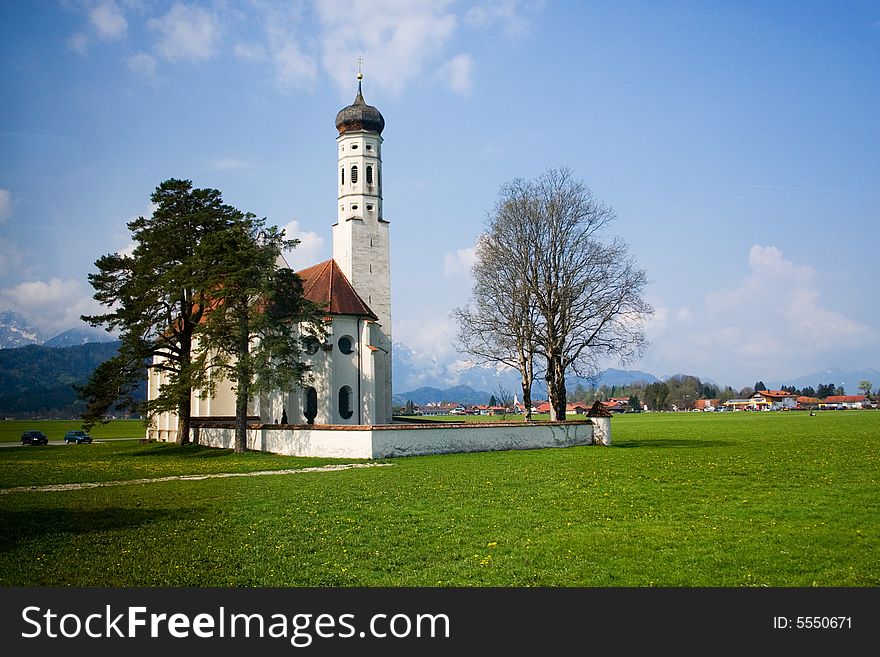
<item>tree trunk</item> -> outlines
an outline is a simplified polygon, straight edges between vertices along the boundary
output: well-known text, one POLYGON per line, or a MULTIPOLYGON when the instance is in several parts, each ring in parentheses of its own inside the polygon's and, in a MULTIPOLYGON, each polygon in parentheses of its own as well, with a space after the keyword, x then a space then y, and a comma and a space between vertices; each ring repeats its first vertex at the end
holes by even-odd
POLYGON ((178 407, 178 423, 176 440, 175 442, 180 445, 189 444, 190 440, 191 411, 189 400, 184 404, 182 401, 178 407))
POLYGON ((562 365, 562 358, 557 358, 554 364, 556 368, 556 372, 554 377, 554 381, 556 388, 556 405, 557 421, 565 421, 567 418, 567 394, 565 378, 565 369, 562 365))
POLYGON ((551 417, 551 422, 559 422, 566 420, 566 410, 567 400, 565 386, 564 368, 562 367, 561 358, 555 355, 548 357, 547 370, 546 376, 551 417))
POLYGON ((532 405, 531 400, 531 379, 527 380, 527 377, 523 377, 522 382, 522 394, 524 410, 524 418, 526 422, 531 422, 532 418, 532 413, 531 409, 532 405))
POLYGON ((247 451, 247 427, 248 393, 251 374, 248 360, 249 348, 249 319, 246 313, 241 313, 239 320, 238 334, 239 348, 239 358, 236 368, 237 383, 236 388, 236 428, 235 451, 241 453, 247 451))
POLYGON ((183 381, 187 382, 185 399, 182 395, 178 399, 178 426, 176 443, 180 445, 190 444, 191 404, 192 391, 191 380, 191 370, 192 336, 190 331, 183 331, 180 337, 180 356, 179 375, 183 381))

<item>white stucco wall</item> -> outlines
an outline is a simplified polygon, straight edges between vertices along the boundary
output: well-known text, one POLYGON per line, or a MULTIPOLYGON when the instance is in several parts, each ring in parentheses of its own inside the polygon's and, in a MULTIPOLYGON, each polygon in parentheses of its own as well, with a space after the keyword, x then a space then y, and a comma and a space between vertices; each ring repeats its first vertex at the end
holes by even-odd
POLYGON ((611 418, 607 417, 595 417, 591 419, 594 426, 594 442, 597 444, 606 445, 606 446, 611 444, 611 418))
MULTIPOLYGON (((366 427, 359 426, 331 427, 262 428, 250 430, 248 434, 248 448, 286 455, 367 459, 434 454, 567 447, 593 444, 593 425, 586 422, 465 425, 442 426, 430 425, 401 425, 366 427)), ((228 448, 234 447, 234 430, 230 428, 212 428, 204 427, 199 429, 199 442, 205 445, 228 448)))

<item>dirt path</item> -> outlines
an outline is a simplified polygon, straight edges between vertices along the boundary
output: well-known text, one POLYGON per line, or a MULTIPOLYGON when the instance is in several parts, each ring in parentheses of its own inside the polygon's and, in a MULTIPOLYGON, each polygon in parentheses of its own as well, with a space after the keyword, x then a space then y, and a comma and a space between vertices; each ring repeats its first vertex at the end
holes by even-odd
POLYGON ((219 473, 169 476, 165 477, 113 481, 73 483, 36 486, 25 486, 0 489, 0 494, 23 492, 42 492, 65 491, 138 484, 146 484, 170 481, 190 481, 217 478, 246 477, 339 471, 359 468, 382 467, 394 465, 389 463, 353 463, 294 469, 272 470, 237 473, 219 473))

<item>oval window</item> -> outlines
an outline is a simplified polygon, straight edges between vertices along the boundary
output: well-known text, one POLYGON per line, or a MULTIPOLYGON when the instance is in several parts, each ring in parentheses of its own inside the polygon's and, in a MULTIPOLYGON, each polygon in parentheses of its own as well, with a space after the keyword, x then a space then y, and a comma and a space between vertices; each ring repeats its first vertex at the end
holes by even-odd
POLYGON ((339 415, 344 419, 349 419, 353 416, 352 393, 352 389, 348 386, 343 386, 339 391, 339 415))
POLYGON ((350 354, 354 352, 353 340, 351 337, 346 335, 339 338, 338 343, 339 351, 345 354, 350 354))
POLYGON ((304 351, 309 355, 315 354, 318 350, 320 346, 320 341, 316 337, 312 336, 308 336, 302 339, 304 351))

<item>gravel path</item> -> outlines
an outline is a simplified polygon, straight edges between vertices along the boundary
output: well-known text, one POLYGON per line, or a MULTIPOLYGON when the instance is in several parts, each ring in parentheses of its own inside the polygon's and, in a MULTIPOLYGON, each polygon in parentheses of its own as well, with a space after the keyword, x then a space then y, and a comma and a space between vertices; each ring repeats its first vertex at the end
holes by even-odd
POLYGON ((237 473, 220 473, 189 475, 184 475, 116 481, 73 483, 38 486, 25 486, 0 489, 0 494, 23 492, 40 492, 65 491, 138 484, 146 484, 170 481, 190 481, 217 478, 246 477, 294 474, 317 472, 332 472, 359 468, 382 467, 394 465, 389 463, 356 463, 350 464, 327 465, 318 467, 310 467, 295 469, 273 470, 237 473))

